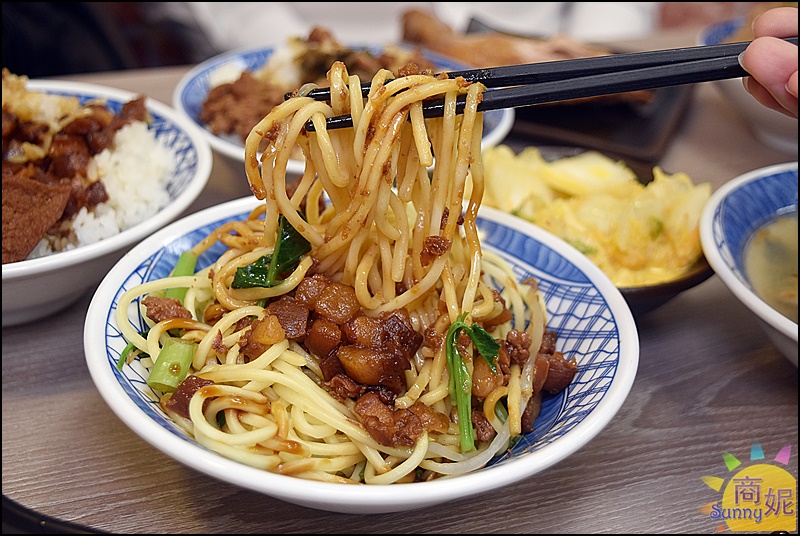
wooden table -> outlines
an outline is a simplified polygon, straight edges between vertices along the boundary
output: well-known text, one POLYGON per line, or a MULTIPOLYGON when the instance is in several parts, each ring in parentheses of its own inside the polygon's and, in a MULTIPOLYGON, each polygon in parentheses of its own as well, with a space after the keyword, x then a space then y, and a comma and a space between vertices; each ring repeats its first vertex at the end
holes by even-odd
MULTIPOLYGON (((751 445, 759 441, 769 461, 787 444, 793 449, 787 470, 797 478, 798 418, 797 369, 781 356, 756 323, 755 317, 714 277, 638 320, 641 349, 639 370, 631 392, 615 418, 586 446, 556 465, 508 489, 414 512, 366 516, 338 514, 299 507, 216 480, 173 461, 135 435, 115 416, 96 391, 85 364, 82 340, 84 316, 92 294, 47 320, 2 330, 2 487, 6 497, 41 514, 99 531, 122 533, 461 533, 711 533, 719 524, 698 509, 720 497, 700 479, 704 476, 730 477, 722 457, 726 451, 748 464, 751 445)), ((684 170, 697 182, 710 182, 716 188, 745 171, 797 159, 765 147, 752 136, 711 85, 697 85, 688 113, 659 165, 670 171, 684 170)), ((169 103, 176 83, 189 67, 75 76, 70 79, 124 88, 169 103)), ((250 194, 241 165, 216 155, 210 183, 188 212, 250 194)), ((693 45, 692 34, 686 32, 628 44, 631 50, 693 45)), ((507 143, 523 146, 527 140, 508 138, 507 143)))

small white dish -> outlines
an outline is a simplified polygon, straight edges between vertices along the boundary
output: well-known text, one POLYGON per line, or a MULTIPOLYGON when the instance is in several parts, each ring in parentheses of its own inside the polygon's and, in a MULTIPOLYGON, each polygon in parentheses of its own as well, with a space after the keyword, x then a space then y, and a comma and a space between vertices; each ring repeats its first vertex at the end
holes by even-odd
MULTIPOLYGON (((240 73, 245 70, 253 71, 263 67, 275 50, 270 47, 258 47, 231 51, 211 58, 197 65, 183 76, 175 88, 173 95, 173 106, 193 123, 200 128, 213 149, 234 161, 244 162, 245 150, 244 143, 235 135, 215 135, 200 118, 202 106, 212 87, 212 78, 220 72, 240 73)), ((513 125, 515 113, 513 108, 484 112, 484 128, 482 145, 486 147, 493 146, 501 142, 507 136, 513 125)), ((427 51, 423 55, 438 67, 437 72, 463 70, 468 68, 440 55, 427 51)), ((302 174, 305 164, 300 160, 288 160, 287 173, 302 174)), ((364 46, 359 45, 351 48, 366 49, 378 55, 380 48, 376 46, 364 46)))
POLYGON ((745 268, 745 253, 748 242, 755 232, 780 215, 798 214, 798 172, 797 161, 758 169, 732 179, 713 193, 701 216, 700 233, 705 256, 717 275, 730 290, 754 315, 778 350, 794 365, 798 366, 798 324, 777 311, 756 294, 745 268))
MULTIPOLYGON (((126 343, 116 324, 116 306, 121 293, 143 282, 168 275, 178 254, 224 222, 244 219, 259 202, 253 198, 243 198, 201 211, 178 221, 139 244, 110 271, 98 288, 89 307, 84 329, 85 360, 97 389, 113 411, 136 434, 173 459, 211 477, 299 505, 343 513, 379 513, 410 510, 438 504, 504 487, 532 476, 561 461, 583 447, 609 423, 625 401, 636 375, 639 357, 638 331, 627 303, 608 278, 584 256, 563 241, 518 218, 484 207, 478 221, 483 248, 497 252, 510 262, 521 280, 530 275, 536 276, 548 310, 548 328, 558 332, 557 347, 567 359, 576 358, 579 369, 570 387, 558 395, 545 398, 534 432, 527 435, 500 459, 495 459, 485 468, 467 475, 415 483, 391 485, 351 485, 311 481, 265 471, 228 459, 199 445, 163 413, 145 381, 144 370, 136 361, 118 371, 116 364, 126 343)), ((201 256, 197 269, 207 266, 220 252, 222 245, 201 256)), ((129 320, 138 326, 141 320, 132 311, 129 320)))
MULTIPOLYGON (((176 165, 167 187, 171 200, 153 216, 111 237, 73 249, 37 258, 2 265, 2 323, 3 327, 26 323, 55 313, 73 303, 96 286, 114 264, 133 245, 179 217, 199 195, 205 187, 211 172, 212 152, 208 143, 191 123, 169 106, 149 98, 145 104, 152 119, 148 129, 155 133, 157 141, 174 156, 176 165)), ((115 111, 139 96, 130 92, 92 84, 49 80, 30 80, 27 86, 29 90, 78 97, 81 102, 101 98, 115 111)))

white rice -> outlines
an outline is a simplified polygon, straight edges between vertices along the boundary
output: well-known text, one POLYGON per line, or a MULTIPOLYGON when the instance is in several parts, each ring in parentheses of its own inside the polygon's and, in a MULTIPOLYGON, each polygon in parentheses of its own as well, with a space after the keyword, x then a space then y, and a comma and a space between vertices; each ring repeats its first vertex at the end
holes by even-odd
POLYGON ((39 243, 28 258, 34 258, 90 244, 115 235, 143 221, 157 213, 170 200, 166 187, 174 169, 174 157, 167 148, 158 143, 154 133, 149 131, 145 122, 134 122, 122 128, 116 133, 113 146, 96 155, 90 164, 88 172, 89 179, 101 179, 109 197, 107 202, 98 204, 90 210, 81 208, 72 222, 73 233, 65 243, 53 244, 46 238, 39 243))
POLYGON ((228 83, 232 83, 239 79, 242 73, 246 70, 246 66, 238 62, 233 62, 225 63, 210 73, 209 74, 209 87, 212 88, 228 83))

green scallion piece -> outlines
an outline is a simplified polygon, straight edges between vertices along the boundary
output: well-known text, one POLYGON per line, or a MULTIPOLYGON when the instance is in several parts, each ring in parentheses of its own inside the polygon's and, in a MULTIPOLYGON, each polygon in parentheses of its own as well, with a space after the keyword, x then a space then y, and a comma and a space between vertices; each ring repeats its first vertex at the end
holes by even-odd
POLYGON ((134 343, 128 343, 121 353, 118 359, 116 364, 116 368, 121 371, 127 361, 127 358, 130 353, 135 347, 134 343))
MULTIPOLYGON (((116 364, 116 368, 121 371, 127 362, 129 357, 132 352, 137 352, 137 355, 141 357, 147 357, 148 354, 137 349, 137 348, 134 344, 129 342, 123 350, 120 355, 118 359, 116 364)), ((150 329, 139 332, 139 335, 146 339, 150 329)))
POLYGON ((197 344, 187 340, 176 338, 168 338, 164 344, 155 362, 147 382, 151 388, 166 392, 173 392, 181 381, 187 377, 197 348, 197 344))
MULTIPOLYGON (((185 251, 180 255, 172 274, 173 277, 194 275, 197 261, 197 256, 190 251, 185 251)), ((178 299, 182 304, 183 302, 187 291, 187 287, 180 287, 178 288, 171 288, 166 291, 166 297, 178 299)))

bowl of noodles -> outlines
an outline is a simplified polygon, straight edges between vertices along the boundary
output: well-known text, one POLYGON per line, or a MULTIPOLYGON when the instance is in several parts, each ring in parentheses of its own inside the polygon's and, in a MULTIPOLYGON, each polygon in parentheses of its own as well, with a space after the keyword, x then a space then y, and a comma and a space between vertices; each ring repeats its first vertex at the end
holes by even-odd
MULTIPOLYGON (((379 73, 372 81, 384 95, 359 109, 353 129, 291 129, 285 127, 308 114, 330 115, 326 104, 295 96, 272 110, 254 129, 248 141, 245 169, 253 196, 206 209, 168 226, 132 249, 101 282, 91 302, 84 327, 86 361, 96 387, 109 406, 132 431, 172 458, 206 475, 303 506, 345 513, 373 513, 412 510, 499 488, 536 474, 586 445, 617 413, 630 391, 638 367, 639 345, 636 325, 626 301, 608 278, 575 247, 518 218, 482 205, 480 86, 418 74, 396 80, 379 73), (447 108, 442 117, 423 120, 411 110, 432 94, 448 98, 464 95, 464 113, 447 108), (282 163, 296 143, 313 147, 301 178, 289 179, 282 163), (270 138, 259 163, 260 135, 270 138), (366 125, 377 126, 363 137, 366 125)), ((334 64, 333 108, 350 104, 345 64, 334 64)))
MULTIPOLYGON (((327 34, 322 43, 303 38, 291 38, 284 47, 252 47, 224 53, 200 63, 182 77, 173 92, 173 106, 193 123, 199 127, 215 151, 235 162, 242 162, 245 154, 244 142, 247 135, 260 118, 273 106, 283 100, 283 95, 311 81, 326 85, 322 80, 334 57, 343 59, 349 65, 365 65, 359 71, 362 81, 368 81, 373 74, 372 69, 384 68, 396 71, 408 61, 414 61, 437 72, 460 70, 469 68, 443 56, 429 51, 411 50, 392 45, 343 45, 327 34)), ((510 131, 514 120, 514 109, 509 109, 487 112, 484 116, 484 145, 488 147, 501 142, 510 131)), ((298 174, 304 170, 302 153, 297 153, 287 162, 287 172, 298 174)))
POLYGON ((798 366, 798 281, 797 277, 798 255, 798 188, 797 161, 754 170, 731 180, 715 191, 701 218, 701 238, 706 257, 718 276, 728 288, 752 313, 776 348, 794 365, 798 366))
POLYGON ((4 327, 33 321, 62 310, 92 290, 112 266, 132 245, 179 217, 201 193, 210 175, 212 154, 210 146, 187 120, 167 105, 133 93, 93 84, 48 80, 33 80, 4 71, 3 84, 4 135, 3 176, 3 235, 2 298, 4 327))

